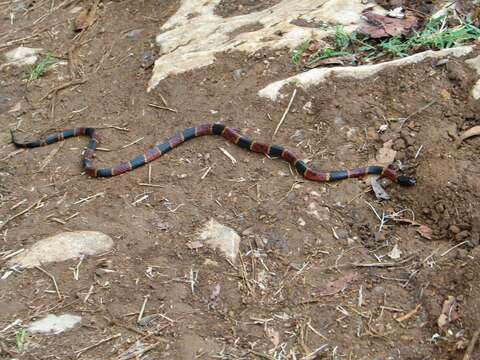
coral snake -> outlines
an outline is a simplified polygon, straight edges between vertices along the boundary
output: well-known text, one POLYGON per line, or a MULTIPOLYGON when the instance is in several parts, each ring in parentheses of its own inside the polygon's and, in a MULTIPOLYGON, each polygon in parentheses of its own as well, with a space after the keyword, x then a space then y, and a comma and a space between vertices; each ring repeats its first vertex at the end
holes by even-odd
POLYGON ((85 135, 90 137, 90 141, 83 155, 83 163, 86 173, 92 177, 110 177, 122 174, 144 165, 158 158, 183 143, 196 137, 208 135, 219 135, 234 144, 242 148, 248 149, 253 152, 260 153, 273 157, 280 157, 287 161, 306 179, 321 182, 330 182, 350 178, 358 178, 370 174, 380 175, 402 185, 414 186, 417 181, 413 178, 399 175, 389 167, 377 166, 371 166, 346 170, 339 170, 326 172, 317 170, 310 167, 296 156, 293 152, 278 145, 270 145, 254 141, 242 135, 235 130, 222 124, 205 124, 195 127, 187 128, 165 142, 154 146, 142 154, 129 161, 122 162, 111 168, 94 168, 93 163, 94 154, 100 139, 95 128, 74 128, 50 135, 42 139, 24 143, 17 142, 12 131, 12 141, 17 147, 30 148, 44 146, 73 137, 85 135))

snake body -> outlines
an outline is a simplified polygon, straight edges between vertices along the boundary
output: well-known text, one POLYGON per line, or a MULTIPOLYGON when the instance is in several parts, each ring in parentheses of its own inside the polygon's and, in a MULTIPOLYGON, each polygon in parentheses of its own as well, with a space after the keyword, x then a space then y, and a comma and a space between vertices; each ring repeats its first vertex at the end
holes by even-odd
POLYGON ((209 135, 217 135, 242 148, 273 157, 281 157, 292 165, 306 179, 319 182, 331 182, 351 178, 358 178, 370 174, 380 175, 402 185, 413 186, 417 181, 413 178, 399 175, 390 168, 381 166, 370 166, 348 170, 320 171, 310 167, 290 150, 278 145, 256 142, 242 135, 232 128, 218 124, 205 124, 185 129, 163 143, 155 145, 144 153, 128 161, 121 162, 116 166, 108 168, 94 168, 93 160, 100 138, 95 128, 84 127, 65 130, 34 141, 23 143, 17 142, 12 131, 12 141, 17 147, 28 148, 33 148, 52 144, 75 136, 89 136, 90 140, 83 156, 83 163, 86 173, 92 177, 112 177, 128 172, 155 160, 181 144, 194 138, 209 135))

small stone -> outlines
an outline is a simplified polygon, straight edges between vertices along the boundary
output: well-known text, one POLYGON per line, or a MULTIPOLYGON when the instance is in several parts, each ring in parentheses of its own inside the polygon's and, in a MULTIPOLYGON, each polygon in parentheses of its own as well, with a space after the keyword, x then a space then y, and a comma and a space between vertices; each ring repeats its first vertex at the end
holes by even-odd
POLYGON ((7 266, 11 267, 17 265, 23 268, 30 268, 52 262, 57 262, 80 258, 83 255, 95 255, 110 250, 113 246, 113 240, 107 235, 103 233, 95 231, 78 231, 76 232, 67 232, 58 234, 38 241, 29 249, 19 254, 8 261, 7 266))
POLYGON ((480 234, 477 232, 473 232, 471 235, 471 240, 470 240, 473 246, 475 247, 479 246, 480 242, 480 234))
POLYGON ((456 234, 455 239, 455 240, 460 241, 462 241, 468 237, 470 233, 468 230, 464 230, 464 231, 459 232, 461 233, 456 234))
POLYGON ((138 38, 139 35, 143 32, 143 28, 139 28, 141 29, 136 29, 129 31, 126 35, 126 37, 133 39, 138 38))
POLYGON ((313 102, 309 101, 303 106, 303 110, 309 115, 314 115, 314 113, 312 107, 312 103, 313 102))
POLYGON ((298 224, 303 227, 303 226, 307 225, 306 224, 305 220, 300 217, 298 220, 298 224))
POLYGON ((385 293, 385 288, 380 286, 375 286, 372 290, 372 292, 378 296, 383 296, 385 293))
POLYGON ((303 141, 305 138, 305 132, 303 130, 297 129, 291 137, 289 138, 298 143, 299 142, 303 141))
POLYGON ((393 149, 399 151, 397 150, 401 150, 405 149, 406 145, 405 139, 399 138, 395 140, 393 144, 393 149))
POLYGON ((344 118, 340 116, 336 116, 334 120, 334 124, 339 127, 344 126, 348 123, 347 122, 344 118))
POLYGON ((459 227, 455 225, 451 225, 449 228, 449 229, 453 234, 457 234, 461 231, 459 227))
POLYGON ((146 69, 152 66, 154 66, 153 65, 155 61, 155 57, 153 52, 144 52, 142 56, 142 62, 141 66, 146 69))
POLYGON ((339 240, 345 240, 347 239, 349 234, 347 230, 345 229, 336 229, 335 232, 339 240))
POLYGON ((377 131, 374 127, 368 127, 367 130, 367 136, 370 141, 375 141, 379 139, 380 137, 380 136, 377 131))
POLYGON ((55 334, 59 334, 63 332, 71 329, 81 322, 81 316, 66 314, 58 316, 50 314, 45 317, 29 324, 27 331, 33 333, 37 333, 49 335, 55 334))
POLYGON ((212 219, 204 224, 198 235, 198 240, 205 242, 209 246, 214 249, 218 249, 224 253, 226 257, 233 261, 235 261, 239 250, 239 246, 241 238, 233 229, 219 223, 216 220, 212 219))
POLYGON ((407 146, 413 146, 415 143, 415 139, 413 137, 409 136, 405 137, 404 136, 405 143, 406 141, 407 146))
POLYGON ((435 206, 435 210, 439 213, 443 213, 445 209, 444 205, 440 203, 435 206))
POLYGON ((232 71, 232 76, 233 74, 234 79, 238 80, 239 79, 245 75, 246 75, 246 71, 244 69, 240 68, 241 69, 236 69, 232 71))
POLYGON ((4 55, 7 61, 11 65, 19 66, 30 65, 34 65, 37 61, 38 57, 37 55, 42 49, 38 48, 18 47, 8 52, 4 55))

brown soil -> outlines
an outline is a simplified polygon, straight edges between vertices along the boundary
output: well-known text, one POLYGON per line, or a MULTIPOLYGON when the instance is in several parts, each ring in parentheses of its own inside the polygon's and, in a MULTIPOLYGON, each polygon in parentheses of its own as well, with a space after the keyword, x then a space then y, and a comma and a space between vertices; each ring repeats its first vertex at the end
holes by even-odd
MULTIPOLYGON (((56 279, 63 299, 59 302, 50 278, 38 270, 28 270, 0 282, 0 331, 19 318, 24 324, 47 313, 74 313, 83 316, 81 327, 58 336, 28 336, 26 353, 16 353, 14 328, 0 334, 0 359, 75 359, 75 352, 121 332, 121 336, 83 353, 82 359, 114 359, 139 339, 147 345, 157 344, 147 355, 151 359, 237 358, 298 359, 322 347, 318 359, 460 359, 480 321, 479 174, 480 138, 472 138, 456 147, 456 134, 479 123, 479 104, 468 95, 477 76, 459 58, 442 65, 432 62, 385 71, 366 81, 332 80, 306 92, 299 91, 288 116, 275 139, 323 169, 366 165, 387 140, 392 140, 404 173, 416 176, 419 185, 410 189, 382 181, 392 199, 379 203, 363 181, 350 180, 328 185, 304 181, 283 162, 257 156, 214 137, 192 140, 152 164, 151 182, 162 187, 142 187, 148 179, 148 166, 113 179, 91 179, 81 174, 80 158, 87 139, 81 138, 19 153, 4 139, 10 128, 18 127, 24 137, 34 138, 52 131, 77 126, 120 126, 130 130, 102 129, 104 148, 116 149, 143 138, 123 150, 97 153, 96 164, 107 166, 130 158, 182 128, 219 120, 257 139, 268 142, 290 99, 275 104, 256 98, 256 92, 270 82, 297 73, 287 51, 220 55, 215 65, 164 80, 152 93, 145 93, 155 49, 152 45, 158 28, 176 10, 177 1, 116 1, 101 5, 97 22, 76 40, 71 27, 72 7, 60 8, 34 24, 50 10, 50 2, 36 2, 26 14, 17 12, 13 26, 3 4, 0 51, 10 50, 2 43, 36 34, 24 44, 53 52, 58 57, 76 61, 52 69, 39 79, 27 84, 23 70, 4 68, 0 80, 0 160, 1 220, 26 208, 44 194, 48 196, 42 208, 33 210, 9 223, 0 238, 0 253, 27 247, 43 237, 70 230, 99 230, 115 239, 115 250, 99 257, 86 257, 80 268, 80 280, 74 281, 71 269, 78 261, 43 266, 56 279), (241 261, 230 265, 223 256, 204 247, 193 251, 188 246, 199 226, 212 217, 242 234, 241 261), (401 216, 428 226, 434 232, 431 241, 421 236, 412 224, 391 221, 379 232, 379 222, 367 202, 381 212, 405 211, 401 216), (459 319, 449 324, 447 333, 436 326, 442 305, 449 295, 457 297, 459 319), (145 296, 149 296, 145 314, 163 314, 144 327, 135 323, 145 296), (52 89, 70 81, 71 74, 88 80, 44 98, 52 89), (431 106, 408 120, 402 128, 394 119, 407 116, 435 100, 431 106), (162 96, 177 113, 150 107, 151 103, 162 105, 162 96), (400 260, 391 260, 387 255, 396 244, 402 252, 400 260), (75 206, 78 199, 102 192, 106 195, 75 206), (225 147, 239 162, 234 166, 218 149, 225 147), (394 262, 391 267, 351 265, 394 262), (187 280, 193 272, 199 274, 193 288, 187 280), (386 122, 390 126, 383 135, 375 131, 386 122), (418 307, 417 311, 401 322, 396 319, 418 307), (245 70, 240 79, 232 74, 235 69, 245 70), (55 221, 79 213, 64 224, 55 221), (220 295, 212 300, 212 292, 220 286, 220 295), (28 200, 15 210, 11 207, 24 199, 28 200), (21 110, 8 112, 20 101, 21 110), (145 193, 149 198, 132 206, 145 193), (311 111, 302 109, 311 100, 311 111), (93 285, 91 296, 83 301, 93 285)), ((472 358, 480 358, 478 345, 472 358)))

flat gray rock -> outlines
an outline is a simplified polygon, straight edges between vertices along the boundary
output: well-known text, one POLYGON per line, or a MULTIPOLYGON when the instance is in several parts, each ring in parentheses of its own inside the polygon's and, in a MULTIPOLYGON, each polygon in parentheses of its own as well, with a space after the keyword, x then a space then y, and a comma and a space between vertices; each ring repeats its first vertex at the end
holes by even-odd
POLYGON ((95 231, 79 231, 75 232, 68 232, 62 233, 40 240, 30 248, 10 259, 7 264, 8 267, 17 266, 24 268, 32 268, 47 263, 64 261, 81 257, 83 255, 95 255, 110 250, 113 246, 113 240, 107 235, 103 233, 95 231))
POLYGON ((212 219, 202 227, 199 233, 198 240, 203 241, 213 249, 217 249, 223 252, 226 257, 232 261, 235 261, 239 250, 239 246, 241 238, 233 229, 219 223, 216 220, 212 219))
POLYGON ((45 317, 39 320, 33 322, 28 325, 27 331, 31 333, 36 333, 50 335, 55 335, 71 329, 81 322, 81 317, 76 315, 65 314, 58 316, 50 314, 45 317))

